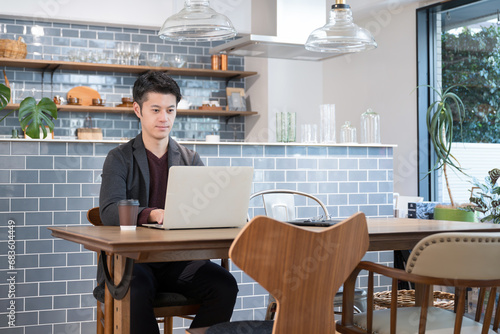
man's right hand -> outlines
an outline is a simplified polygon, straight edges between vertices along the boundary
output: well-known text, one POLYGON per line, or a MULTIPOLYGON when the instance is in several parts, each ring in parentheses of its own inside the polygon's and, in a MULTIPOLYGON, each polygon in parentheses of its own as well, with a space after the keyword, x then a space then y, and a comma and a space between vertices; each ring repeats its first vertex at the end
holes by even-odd
POLYGON ((148 223, 154 223, 163 224, 164 212, 164 210, 162 209, 155 209, 150 212, 148 219, 148 223))

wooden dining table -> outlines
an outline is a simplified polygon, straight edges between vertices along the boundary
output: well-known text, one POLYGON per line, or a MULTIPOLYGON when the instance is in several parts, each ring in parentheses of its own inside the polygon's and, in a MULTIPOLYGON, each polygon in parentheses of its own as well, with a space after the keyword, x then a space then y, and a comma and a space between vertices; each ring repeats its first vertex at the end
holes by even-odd
MULTIPOLYGON (((72 226, 63 227, 49 227, 55 237, 81 244, 87 249, 98 252, 103 251, 114 256, 113 279, 116 284, 121 281, 126 263, 132 259, 135 263, 148 262, 162 262, 222 258, 227 258, 230 245, 241 229, 235 228, 176 230, 161 230, 139 227, 133 231, 123 231, 117 226, 72 226)), ((484 223, 478 223, 400 218, 369 218, 368 223, 369 236, 370 242, 369 251, 394 250, 404 250, 411 249, 420 240, 429 235, 441 232, 500 232, 500 225, 484 223)), ((115 300, 114 328, 113 333, 117 334, 130 333, 130 296, 128 292, 123 299, 115 300)), ((304 227, 313 230, 319 230, 324 229, 317 227, 304 227)))

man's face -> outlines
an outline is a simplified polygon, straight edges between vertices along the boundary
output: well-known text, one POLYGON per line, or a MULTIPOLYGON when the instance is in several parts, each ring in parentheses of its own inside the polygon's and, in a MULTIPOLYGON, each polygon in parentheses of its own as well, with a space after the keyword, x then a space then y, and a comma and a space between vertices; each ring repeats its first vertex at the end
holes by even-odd
POLYGON ((143 135, 151 139, 160 140, 164 139, 168 137, 173 126, 176 115, 176 97, 172 94, 166 94, 151 92, 146 94, 145 100, 142 105, 142 111, 138 103, 134 102, 134 111, 138 118, 140 118, 143 135))

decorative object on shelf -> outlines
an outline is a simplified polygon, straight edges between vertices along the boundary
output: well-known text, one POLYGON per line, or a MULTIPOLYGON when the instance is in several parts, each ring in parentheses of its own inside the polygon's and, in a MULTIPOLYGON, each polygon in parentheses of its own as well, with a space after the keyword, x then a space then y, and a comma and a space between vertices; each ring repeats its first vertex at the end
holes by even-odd
POLYGON ((79 86, 73 88, 69 90, 67 94, 68 102, 70 97, 78 97, 80 101, 79 103, 84 106, 88 106, 92 105, 92 100, 95 99, 101 99, 100 95, 96 90, 89 87, 83 86, 79 86))
MULTIPOLYGON (((40 100, 38 105, 33 97, 27 97, 22 101, 20 105, 18 118, 22 129, 25 129, 25 133, 31 138, 35 139, 42 138, 46 138, 48 134, 47 129, 48 128, 53 137, 54 124, 52 118, 57 120, 57 105, 50 99, 45 97, 40 100)), ((9 87, 3 84, 0 84, 0 110, 2 110, 6 107, 10 100, 11 91, 9 87)), ((13 113, 16 109, 14 109, 3 117, 0 122, 4 120, 8 116, 13 113)))
POLYGON ((198 107, 199 110, 224 110, 224 108, 220 106, 218 101, 203 101, 201 107, 198 107))
POLYGON ((34 136, 30 136, 27 132, 26 128, 25 127, 24 134, 24 138, 27 139, 42 139, 49 140, 54 139, 54 134, 53 130, 50 129, 49 126, 46 126, 42 127, 42 125, 39 129, 39 135, 38 137, 34 136))
POLYGON ((219 55, 215 54, 211 56, 211 66, 212 70, 220 70, 220 59, 219 55))
POLYGON ((367 143, 380 144, 381 141, 380 136, 380 116, 375 112, 371 109, 369 109, 361 115, 361 143, 367 143))
POLYGON ((243 88, 237 88, 227 87, 226 90, 227 102, 229 111, 230 110, 241 111, 245 111, 247 110, 246 105, 245 92, 243 88))
POLYGON ((168 64, 172 67, 178 68, 182 68, 186 63, 186 59, 181 55, 169 55, 171 56, 167 56, 167 60, 168 64))
POLYGON ((292 112, 276 112, 276 142, 296 142, 296 113, 292 112))
POLYGON ((220 54, 213 54, 211 57, 211 62, 212 70, 222 70, 226 71, 228 68, 228 60, 227 55, 226 53, 222 53, 220 54))
POLYGON ((219 55, 220 59, 220 69, 224 71, 226 71, 228 68, 228 57, 227 53, 224 52, 219 55))
POLYGON ((91 116, 88 115, 85 120, 84 123, 84 127, 82 128, 78 128, 77 131, 77 139, 84 140, 102 140, 103 136, 102 129, 93 127, 92 120, 91 116))
POLYGON ((357 135, 356 128, 352 126, 350 122, 346 121, 344 125, 341 127, 340 136, 340 142, 343 143, 357 143, 357 135))
POLYGON ((301 142, 304 143, 316 143, 318 142, 317 135, 317 124, 301 124, 301 142))
POLYGON ((133 98, 131 97, 124 97, 120 100, 122 100, 122 103, 116 106, 119 107, 133 107, 133 98))
POLYGON ((70 105, 76 105, 80 106, 81 105, 80 101, 81 102, 80 98, 76 97, 72 97, 70 94, 67 99, 67 104, 70 105))
POLYGON ((163 64, 164 60, 164 58, 162 54, 158 53, 149 53, 147 56, 146 60, 146 64, 149 66, 154 67, 159 67, 163 64))
POLYGON ((27 46, 22 37, 21 36, 16 40, 4 39, 0 39, 0 57, 7 58, 22 59, 26 58, 27 54, 27 46))
POLYGON ((105 101, 107 100, 100 98, 93 98, 92 101, 92 106, 105 106, 105 101))
POLYGON ((308 38, 305 47, 307 50, 317 52, 326 52, 342 54, 347 53, 359 52, 373 49, 377 47, 375 40, 371 33, 367 30, 360 27, 353 23, 352 12, 349 5, 347 5, 345 0, 336 0, 336 4, 332 5, 328 21, 324 26, 313 31, 308 38))
POLYGON ((322 143, 336 143, 335 124, 335 104, 321 104, 320 107, 320 137, 322 143))
POLYGON ((488 221, 496 224, 500 224, 500 186, 497 181, 500 177, 500 168, 495 168, 489 171, 484 183, 479 182, 476 178, 473 178, 470 200, 471 204, 465 208, 469 211, 481 213, 480 221, 484 222, 488 221))
POLYGON ((169 17, 164 23, 159 32, 159 37, 163 39, 177 41, 208 41, 223 40, 235 37, 237 33, 231 22, 226 16, 216 12, 211 8, 208 0, 185 0, 184 8, 180 12, 169 17))
POLYGON ((463 170, 456 158, 451 153, 451 148, 453 136, 453 120, 458 117, 458 120, 461 125, 465 114, 465 108, 463 103, 459 96, 452 92, 456 85, 450 87, 443 92, 429 85, 423 85, 416 88, 428 87, 430 91, 435 93, 436 98, 427 109, 426 117, 426 121, 431 143, 437 157, 436 162, 426 175, 442 168, 449 197, 450 197, 451 207, 455 207, 455 203, 452 196, 447 173, 447 167, 449 167, 467 176, 468 176, 463 170))

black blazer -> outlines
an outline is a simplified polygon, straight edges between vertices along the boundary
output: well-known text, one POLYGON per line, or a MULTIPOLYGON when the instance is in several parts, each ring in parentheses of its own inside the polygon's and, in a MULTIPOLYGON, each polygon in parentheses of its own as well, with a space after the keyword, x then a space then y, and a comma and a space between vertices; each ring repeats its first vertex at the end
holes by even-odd
MULTIPOLYGON (((99 199, 100 215, 102 221, 104 225, 119 225, 118 209, 117 204, 120 200, 127 199, 139 199, 139 212, 148 207, 149 199, 150 179, 149 170, 146 152, 141 133, 137 137, 124 144, 117 147, 110 151, 107 156, 103 166, 102 180, 99 199)), ((168 157, 168 169, 172 166, 185 165, 203 166, 201 159, 197 153, 184 147, 170 137, 167 151, 168 157)))

